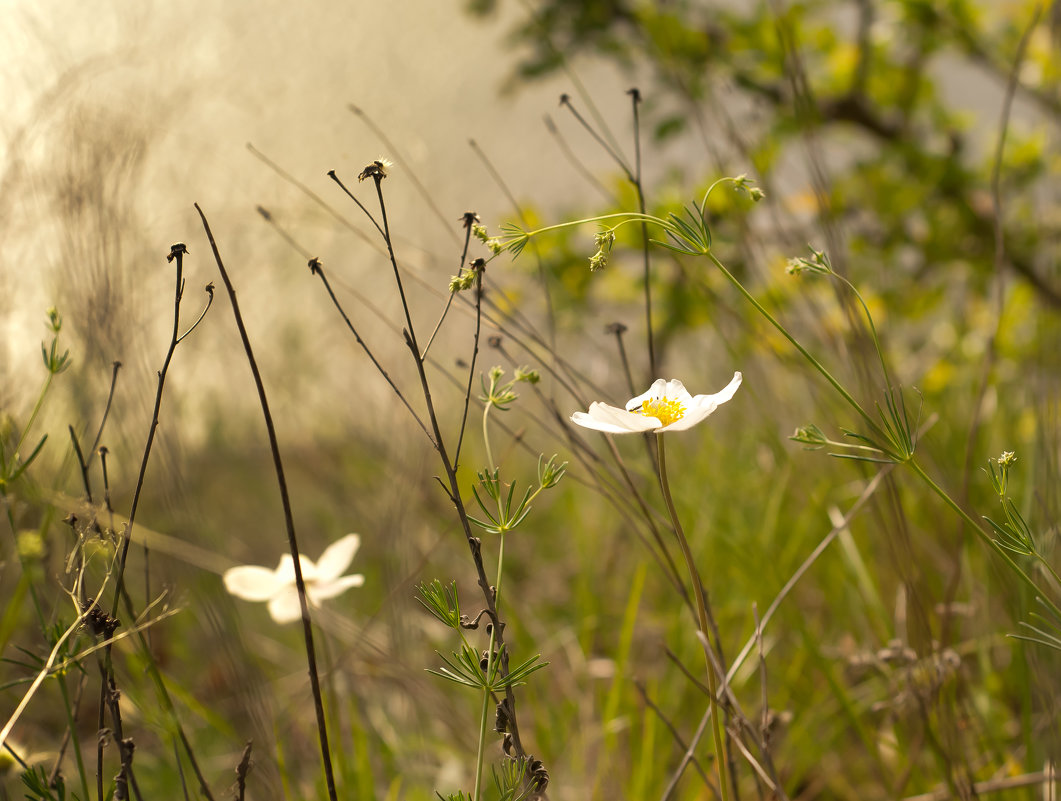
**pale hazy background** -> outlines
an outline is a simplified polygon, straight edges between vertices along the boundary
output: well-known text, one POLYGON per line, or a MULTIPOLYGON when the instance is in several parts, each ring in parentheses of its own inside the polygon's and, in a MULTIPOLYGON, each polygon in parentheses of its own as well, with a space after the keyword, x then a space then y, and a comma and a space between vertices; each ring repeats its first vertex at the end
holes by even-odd
MULTIPOLYGON (((99 404, 115 358, 124 361, 123 383, 148 403, 168 335, 173 286, 164 257, 177 240, 189 244, 185 319, 198 313, 204 283, 218 279, 193 203, 206 211, 237 284, 259 352, 304 365, 307 375, 321 367, 307 352, 338 352, 349 365, 353 346, 300 257, 261 220, 254 207, 265 205, 308 251, 321 257, 336 282, 365 289, 377 275, 390 281, 385 262, 354 234, 247 151, 252 144, 363 228, 358 212, 325 175, 332 168, 352 186, 362 165, 383 154, 398 163, 385 189, 404 264, 443 291, 457 261, 458 217, 471 208, 492 228, 513 210, 467 142, 474 137, 520 200, 542 208, 575 207, 595 191, 573 173, 542 122, 551 113, 591 166, 606 167, 605 158, 567 116, 556 114, 558 95, 576 91, 565 77, 502 91, 515 63, 503 37, 514 16, 475 22, 457 2, 212 3, 203 1, 82 4, 63 0, 5 0, 0 3, 0 164, 3 168, 0 190, 0 365, 6 398, 27 398, 37 391, 37 378, 24 384, 13 376, 37 375, 44 309, 55 304, 64 314, 85 404, 99 404), (359 105, 397 146, 395 154, 346 106, 359 105), (449 231, 413 187, 407 173, 415 172, 450 227, 449 231)), ((221 296, 203 327, 181 347, 171 392, 193 404, 214 400, 230 379, 229 346, 236 344, 228 303, 221 296)), ((622 133, 629 131, 627 90, 631 79, 602 66, 575 63, 579 78, 622 133)), ((399 313, 390 283, 372 292, 385 316, 399 313)), ((372 334, 376 318, 362 308, 356 318, 372 334)), ((424 318, 437 315, 437 299, 424 296, 424 318)), ((381 381, 378 398, 390 403, 381 381)))

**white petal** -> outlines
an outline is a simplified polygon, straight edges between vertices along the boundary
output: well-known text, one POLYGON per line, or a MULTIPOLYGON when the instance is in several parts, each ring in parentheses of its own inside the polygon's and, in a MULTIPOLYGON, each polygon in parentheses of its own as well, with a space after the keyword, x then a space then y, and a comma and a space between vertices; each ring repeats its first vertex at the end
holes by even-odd
POLYGON ((360 574, 355 574, 342 577, 326 583, 317 583, 307 587, 307 595, 313 604, 319 606, 320 601, 338 596, 350 588, 363 586, 364 582, 364 576, 360 574))
POLYGON ((707 405, 713 402, 716 407, 719 403, 724 403, 736 394, 737 387, 741 387, 741 383, 744 379, 740 372, 734 372, 732 380, 726 386, 726 388, 713 395, 698 395, 690 400, 691 404, 696 405, 707 405))
POLYGON ((688 408, 693 399, 681 380, 673 379, 665 383, 663 396, 670 400, 679 402, 683 407, 688 408))
POLYGON ((686 412, 681 419, 661 429, 661 431, 679 431, 686 430, 700 422, 715 411, 719 405, 731 399, 743 381, 741 372, 736 372, 729 385, 721 391, 712 395, 698 395, 691 398, 686 412))
POLYGON ((645 400, 656 400, 665 397, 667 382, 663 379, 658 379, 653 382, 648 391, 634 398, 627 402, 626 407, 628 411, 641 408, 645 400))
POLYGON ((289 583, 279 574, 279 570, 275 571, 260 566, 239 566, 226 571, 223 576, 223 581, 227 591, 233 596, 250 601, 266 601, 273 597, 289 583))
POLYGON ((580 426, 607 433, 620 434, 643 432, 658 429, 662 423, 656 418, 637 414, 601 403, 595 402, 590 405, 588 413, 577 412, 572 415, 571 420, 580 426))
MULTIPOLYGON (((284 554, 281 559, 276 572, 279 578, 291 586, 295 586, 295 575, 293 561, 289 554, 284 554)), ((299 558, 301 570, 304 582, 308 582, 317 580, 318 574, 318 568, 312 561, 300 553, 299 558)))
POLYGON ((274 621, 281 624, 293 622, 301 618, 301 608, 297 591, 293 586, 288 586, 268 602, 268 610, 274 621))
POLYGON ((348 534, 328 547, 321 556, 316 565, 316 577, 318 582, 329 582, 341 576, 353 559, 360 545, 360 537, 356 534, 348 534))
POLYGON ((711 403, 692 407, 677 421, 660 429, 660 432, 677 431, 685 431, 703 420, 716 410, 719 404, 713 402, 711 403))

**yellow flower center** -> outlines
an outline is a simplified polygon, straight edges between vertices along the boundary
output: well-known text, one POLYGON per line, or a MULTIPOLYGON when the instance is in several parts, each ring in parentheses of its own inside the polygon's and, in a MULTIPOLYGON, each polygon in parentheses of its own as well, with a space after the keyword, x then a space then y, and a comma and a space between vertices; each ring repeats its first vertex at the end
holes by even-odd
POLYGON ((680 401, 666 398, 650 399, 644 401, 640 409, 633 411, 636 413, 659 419, 663 426, 667 426, 679 420, 684 416, 685 410, 680 401))

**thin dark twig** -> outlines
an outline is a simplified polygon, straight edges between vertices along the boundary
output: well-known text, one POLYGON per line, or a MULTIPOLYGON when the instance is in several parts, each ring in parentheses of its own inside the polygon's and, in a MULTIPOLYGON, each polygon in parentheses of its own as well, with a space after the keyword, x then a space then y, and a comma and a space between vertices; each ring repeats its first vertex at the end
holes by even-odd
POLYGON ((560 132, 550 115, 545 115, 543 119, 547 130, 556 140, 566 160, 588 183, 599 191, 607 202, 615 202, 616 198, 586 167, 572 151, 570 146, 560 132))
POLYGON ((770 732, 770 714, 765 653, 763 645, 761 624, 758 612, 757 604, 753 603, 753 611, 756 627, 755 635, 759 660, 761 699, 761 718, 759 730, 759 748, 763 763, 773 782, 775 791, 779 793, 782 799, 787 799, 776 769, 769 746, 770 732))
POLYGON ((423 359, 416 341, 415 332, 411 316, 411 311, 405 293, 390 234, 386 208, 382 192, 382 175, 377 172, 373 177, 375 187, 380 208, 383 227, 380 232, 384 237, 400 297, 407 325, 406 337, 416 349, 415 355, 417 363, 423 365, 423 359))
POLYGON ((178 745, 175 739, 172 744, 174 759, 177 767, 179 779, 185 801, 190 801, 190 798, 182 764, 180 759, 178 745))
POLYGON ((97 433, 88 457, 89 465, 100 444, 106 422, 108 418, 112 403, 115 391, 118 373, 122 365, 121 361, 115 360, 112 366, 112 376, 107 400, 97 433))
POLYGON ((334 293, 318 258, 309 259, 309 267, 312 273, 318 276, 324 285, 333 303, 357 341, 382 376, 402 403, 407 409, 428 438, 434 446, 434 440, 419 415, 414 410, 359 334, 334 293))
POLYGON ((473 341, 473 351, 469 368, 468 381, 465 393, 464 404, 458 438, 453 460, 454 468, 459 467, 460 454, 467 422, 480 340, 482 316, 481 311, 481 304, 483 293, 482 281, 485 270, 485 262, 479 258, 473 266, 476 271, 475 284, 475 315, 476 323, 473 341))
MULTIPOLYGON (((152 417, 121 547, 121 551, 115 577, 115 591, 110 617, 116 627, 118 607, 125 591, 124 576, 132 532, 156 431, 159 423, 159 416, 166 376, 177 345, 180 305, 183 289, 183 257, 188 251, 181 242, 172 246, 166 261, 176 261, 175 278, 173 331, 162 369, 158 372, 158 381, 152 417)), ((112 645, 108 643, 100 663, 103 680, 101 687, 99 723, 102 730, 104 705, 110 710, 112 721, 112 734, 122 756, 121 781, 120 785, 121 793, 125 796, 127 779, 132 778, 131 748, 126 755, 125 739, 123 735, 119 704, 111 701, 112 695, 117 693, 112 660, 112 645)), ((145 584, 149 574, 148 549, 145 542, 145 584)), ((152 659, 146 640, 141 636, 148 662, 152 659)), ((97 756, 97 763, 102 766, 102 743, 100 743, 97 756)), ((120 796, 117 788, 114 795, 120 796)))
MULTIPOLYGON (((159 423, 159 415, 166 376, 178 341, 179 309, 183 291, 183 257, 188 252, 184 244, 178 243, 172 246, 166 261, 176 261, 173 333, 163 366, 158 375, 158 382, 152 418, 131 506, 123 536, 118 567, 115 573, 115 594, 110 615, 105 617, 107 627, 113 626, 107 634, 108 640, 120 623, 116 617, 119 605, 123 601, 130 620, 136 618, 131 599, 124 583, 124 571, 133 528, 156 430, 159 423)), ((158 695, 180 738, 199 782, 202 793, 212 801, 213 797, 176 712, 144 633, 137 629, 136 636, 158 695)), ((103 676, 100 697, 99 728, 103 737, 104 709, 110 709, 112 716, 112 735, 122 750, 124 741, 119 703, 109 703, 110 692, 116 691, 112 658, 112 640, 104 648, 99 667, 103 676)), ((111 507, 105 457, 107 449, 99 447, 104 483, 104 499, 109 512, 111 507)), ((128 756, 128 770, 134 793, 140 795, 132 770, 131 752, 128 756)), ((97 766, 102 771, 103 758, 103 739, 98 745, 97 766)), ((102 795, 102 783, 97 788, 102 795)))
POLYGON ((78 463, 87 500, 90 505, 94 504, 89 477, 88 466, 83 453, 76 433, 72 425, 68 425, 68 429, 78 463))
POLYGON ((246 782, 251 766, 252 741, 248 741, 242 753, 241 758, 236 768, 237 780, 237 801, 244 801, 246 786, 246 782))
MULTIPOLYGON (((674 724, 665 716, 660 708, 650 698, 641 680, 635 680, 634 685, 643 701, 655 714, 668 730, 675 742, 683 751, 687 750, 687 746, 674 724)), ((693 758, 691 763, 697 771, 707 787, 718 796, 717 788, 711 781, 697 759, 693 758)))
MULTIPOLYGON (((731 736, 727 738, 727 757, 729 761, 731 785, 735 797, 739 797, 734 755, 732 751, 732 746, 736 747, 759 778, 780 798, 787 798, 778 784, 775 777, 756 760, 744 743, 742 738, 745 733, 755 731, 725 676, 725 666, 717 657, 706 634, 698 630, 697 635, 706 655, 717 675, 722 676, 718 698, 726 717, 726 727, 731 736)), ((757 740, 756 745, 761 749, 761 743, 757 740)))
MULTIPOLYGON (((176 243, 172 247, 166 261, 176 261, 173 328, 170 344, 161 369, 158 374, 158 381, 152 417, 132 501, 122 545, 115 582, 115 593, 111 608, 111 617, 117 615, 121 594, 124 588, 124 575, 132 532, 156 431, 159 424, 159 417, 165 382, 169 367, 178 342, 180 306, 183 288, 183 256, 188 252, 184 243, 176 243)), ((145 556, 148 549, 145 543, 145 556)))
POLYGON ((182 341, 195 330, 202 321, 212 305, 214 298, 214 286, 212 282, 204 286, 204 290, 208 295, 208 300, 206 305, 200 315, 184 334, 180 335, 177 340, 178 343, 182 341))
MULTIPOLYGON (((101 471, 103 479, 105 508, 111 513, 113 512, 110 495, 110 488, 106 462, 106 457, 109 451, 106 446, 101 446, 97 449, 101 459, 101 471)), ((113 530, 113 518, 110 529, 113 530)))
MULTIPOLYGON (((460 277, 463 273, 473 227, 479 222, 478 216, 473 212, 468 211, 461 217, 465 228, 465 236, 456 277, 460 277)), ((451 291, 441 314, 420 356, 421 360, 425 358, 452 305, 456 291, 451 291)))
MULTIPOLYGON (((67 725, 52 768, 48 776, 48 787, 56 787, 56 781, 60 774, 61 766, 74 733, 74 727, 67 725)), ((77 717, 84 688, 86 685, 88 676, 87 672, 81 672, 78 687, 72 706, 71 719, 76 724, 77 717)), ((84 776, 84 771, 82 763, 82 756, 80 750, 80 741, 75 748, 75 755, 82 780, 84 776)), ((59 675, 58 680, 65 683, 65 676, 59 675)), ((67 690, 64 686, 62 691, 65 700, 67 690)), ((83 786, 83 792, 87 792, 87 787, 83 786)), ((78 584, 84 584, 80 580, 78 584)))
POLYGON ((264 417, 284 512, 285 523, 299 600, 311 687, 315 709, 322 761, 330 801, 337 801, 337 797, 316 660, 312 628, 291 504, 274 424, 269 408, 264 385, 239 308, 235 290, 224 266, 214 238, 205 215, 199 206, 194 204, 200 216, 215 259, 230 299, 236 323, 253 376, 264 417))
MULTIPOLYGON (((257 158, 265 164, 284 180, 295 187, 326 211, 337 221, 360 238, 367 244, 378 252, 382 252, 377 242, 347 219, 304 184, 285 171, 278 165, 251 144, 247 143, 248 150, 257 158)), ((305 254, 305 258, 309 259, 309 254, 305 254)))
POLYGON ((385 237, 384 232, 373 216, 367 209, 353 194, 337 176, 335 170, 331 170, 327 174, 355 203, 367 217, 381 235, 385 237))
POLYGON ((664 651, 669 660, 681 671, 692 685, 704 695, 710 695, 710 689, 693 674, 693 673, 675 653, 668 646, 664 646, 664 651))
POLYGON ((569 95, 565 93, 560 96, 560 105, 566 108, 582 126, 623 171, 631 183, 635 182, 634 174, 624 160, 579 112, 572 103, 569 95))
MULTIPOLYGON (((503 192, 525 228, 530 226, 518 201, 499 172, 485 153, 474 139, 470 139, 469 144, 493 179, 495 183, 503 192)), ((555 313, 544 265, 536 241, 532 240, 531 245, 535 258, 546 306, 546 311, 549 333, 550 352, 556 354, 556 326, 555 313)))
POLYGON ((295 250, 308 262, 312 257, 310 252, 303 248, 275 219, 271 212, 261 205, 257 205, 256 210, 271 227, 295 250))
MULTIPOLYGON (((657 372, 652 315, 651 272, 651 263, 647 223, 642 219, 640 223, 643 255, 643 280, 645 300, 645 313, 647 344, 649 363, 649 383, 658 377, 657 372)), ((639 211, 644 219, 646 212, 646 205, 642 180, 642 160, 640 134, 640 120, 639 109, 641 98, 639 90, 635 87, 628 91, 632 104, 636 169, 634 176, 628 176, 635 188, 638 199, 639 211)), ((649 448, 650 456, 653 448, 649 448)))
POLYGON ((635 396, 638 394, 635 388, 625 347, 622 337, 623 333, 628 330, 626 325, 620 322, 615 322, 608 325, 605 329, 607 333, 615 334, 617 345, 628 387, 631 396, 635 396))
MULTIPOLYGON (((404 331, 406 344, 414 358, 426 404, 438 453, 446 473, 448 494, 455 507, 476 568, 478 583, 485 599, 487 610, 493 626, 494 644, 500 656, 499 676, 507 677, 509 670, 509 656, 504 639, 505 624, 497 610, 496 597, 487 575, 481 552, 481 541, 473 535, 467 513, 461 497, 454 464, 449 458, 441 431, 433 401, 430 386, 417 343, 411 317, 393 248, 381 185, 384 175, 379 171, 372 174, 376 187, 384 230, 384 236, 406 318, 409 327, 404 331)), ((508 725, 506 737, 510 736, 516 758, 525 756, 516 719, 515 697, 511 686, 506 686, 504 703, 506 707, 508 725)))
POLYGON ((96 767, 97 801, 104 801, 104 750, 107 738, 109 734, 105 727, 107 677, 105 665, 101 658, 99 665, 102 676, 97 721, 97 752, 96 767))
POLYGON ((407 174, 418 192, 450 236, 454 238, 454 242, 459 242, 446 218, 426 188, 421 182, 412 168, 412 163, 395 145, 392 141, 364 110, 352 103, 348 103, 347 109, 364 121, 369 128, 379 137, 390 151, 387 155, 393 155, 400 163, 403 174, 407 174))

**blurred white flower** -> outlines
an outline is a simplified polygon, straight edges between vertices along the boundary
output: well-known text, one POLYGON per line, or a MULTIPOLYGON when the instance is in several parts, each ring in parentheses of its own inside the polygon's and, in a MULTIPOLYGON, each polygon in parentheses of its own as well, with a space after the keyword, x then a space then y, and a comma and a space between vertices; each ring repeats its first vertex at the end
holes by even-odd
MULTIPOLYGON (((223 578, 226 589, 231 595, 248 601, 267 602, 270 615, 278 623, 289 623, 301 618, 301 610, 296 586, 293 558, 288 554, 284 554, 275 570, 250 565, 231 568, 224 573, 223 578)), ((313 607, 319 607, 322 600, 335 597, 350 588, 363 586, 364 576, 360 574, 342 575, 350 564, 360 545, 360 537, 356 534, 349 534, 327 548, 316 563, 300 554, 300 564, 308 601, 313 607)))
POLYGON ((681 381, 657 379, 645 393, 628 401, 625 410, 598 402, 591 403, 588 412, 575 412, 570 419, 580 426, 611 434, 676 431, 685 430, 700 422, 713 413, 718 406, 732 398, 742 381, 742 373, 736 372, 728 386, 716 394, 691 396, 681 381))

